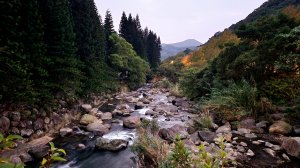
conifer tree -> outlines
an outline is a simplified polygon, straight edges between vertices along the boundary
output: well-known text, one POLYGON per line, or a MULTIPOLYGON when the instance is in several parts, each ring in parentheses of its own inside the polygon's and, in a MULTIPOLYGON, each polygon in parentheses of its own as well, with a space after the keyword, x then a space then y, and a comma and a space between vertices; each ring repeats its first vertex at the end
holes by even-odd
MULTIPOLYGON (((104 24, 105 35, 106 39, 109 39, 109 37, 112 33, 116 33, 115 32, 113 24, 113 19, 111 14, 109 10, 106 11, 106 12, 104 24)), ((106 51, 107 55, 110 55, 111 53, 112 45, 113 45, 110 40, 107 40, 106 43, 106 51)))
POLYGON ((46 56, 50 59, 47 65, 48 75, 48 81, 51 88, 53 92, 62 92, 69 93, 79 91, 81 86, 80 78, 81 76, 79 65, 80 63, 75 54, 76 50, 75 43, 75 34, 73 31, 73 23, 70 11, 69 4, 67 0, 43 0, 44 8, 44 19, 46 23, 45 30, 45 40, 47 47, 46 56))

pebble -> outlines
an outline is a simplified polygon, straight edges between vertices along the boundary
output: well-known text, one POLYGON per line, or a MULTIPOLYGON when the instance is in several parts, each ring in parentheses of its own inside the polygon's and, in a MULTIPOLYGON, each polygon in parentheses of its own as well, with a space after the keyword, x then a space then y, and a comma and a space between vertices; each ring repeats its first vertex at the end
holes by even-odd
POLYGON ((262 143, 258 141, 252 141, 252 144, 259 145, 262 143))
POLYGON ((239 137, 234 137, 233 139, 235 142, 238 138, 239 137))
POLYGON ((274 145, 271 147, 274 151, 278 151, 281 150, 281 147, 278 145, 274 145))
POLYGON ((271 148, 273 147, 273 144, 269 142, 265 142, 265 146, 271 148))
POLYGON ((251 133, 249 134, 245 134, 245 137, 251 139, 257 138, 257 135, 251 133))
POLYGON ((265 141, 261 140, 256 140, 261 143, 265 143, 265 141))
POLYGON ((290 161, 290 158, 284 153, 283 152, 282 156, 286 161, 290 161))
POLYGON ((276 152, 273 150, 269 148, 266 148, 262 150, 264 150, 264 151, 273 157, 277 156, 276 155, 276 152))
POLYGON ((246 154, 248 156, 253 157, 255 155, 253 151, 250 149, 249 148, 246 154))
POLYGON ((240 142, 240 145, 244 147, 247 147, 247 143, 243 142, 240 142))
POLYGON ((245 148, 242 146, 238 146, 237 149, 238 152, 245 152, 245 148))

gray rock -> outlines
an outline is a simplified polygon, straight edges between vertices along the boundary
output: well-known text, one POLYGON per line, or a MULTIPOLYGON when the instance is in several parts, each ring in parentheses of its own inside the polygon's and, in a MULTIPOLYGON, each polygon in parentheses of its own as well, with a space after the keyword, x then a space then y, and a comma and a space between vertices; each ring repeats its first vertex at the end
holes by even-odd
POLYGON ((67 128, 62 128, 59 130, 60 136, 64 137, 65 136, 72 133, 74 131, 70 128, 69 128, 65 127, 67 128))
POLYGON ((112 118, 112 113, 108 112, 106 112, 102 114, 101 117, 102 120, 111 120, 112 118))
POLYGON ((83 144, 78 144, 76 147, 77 150, 82 150, 86 148, 87 147, 83 144))
POLYGON ((89 104, 83 104, 82 103, 81 108, 83 111, 84 112, 89 113, 90 110, 92 110, 92 106, 89 104))
POLYGON ((262 149, 264 150, 264 151, 273 157, 276 157, 276 152, 273 150, 269 148, 262 149))
POLYGON ((140 126, 141 123, 140 118, 139 116, 132 116, 125 118, 123 121, 123 126, 127 128, 131 128, 132 129, 137 127, 140 126))
POLYGON ((52 114, 52 119, 54 124, 58 124, 61 123, 62 119, 62 117, 58 114, 54 112, 52 114))
POLYGON ((199 131, 198 134, 199 138, 203 141, 210 142, 208 143, 213 143, 215 138, 217 138, 217 136, 215 132, 207 131, 199 131))
POLYGON ((137 104, 135 106, 135 110, 142 109, 144 107, 144 103, 142 102, 137 102, 137 104))
POLYGON ((257 135, 256 135, 252 133, 250 134, 245 134, 245 137, 250 139, 254 139, 257 138, 257 135))
POLYGON ((300 125, 295 125, 294 127, 293 125, 293 130, 296 135, 300 135, 300 125))
POLYGON ((21 120, 21 116, 20 112, 11 112, 10 117, 12 121, 20 122, 19 121, 21 120))
POLYGON ((96 122, 88 124, 87 126, 87 130, 91 132, 93 132, 97 135, 102 135, 108 132, 109 132, 109 128, 106 126, 101 123, 103 122, 97 122, 96 120, 96 122))
POLYGON ((292 126, 284 121, 278 121, 276 122, 270 126, 269 131, 270 133, 275 134, 281 134, 285 135, 291 133, 292 129, 292 126))
POLYGON ((9 159, 11 163, 17 164, 22 163, 22 161, 20 157, 16 155, 12 155, 12 157, 11 155, 9 159))
POLYGON ((226 124, 220 127, 216 130, 216 133, 230 133, 231 131, 231 126, 229 122, 226 123, 226 124))
POLYGON ((256 127, 261 128, 266 128, 268 123, 268 121, 262 121, 258 123, 257 122, 256 127))
POLYGON ((255 155, 253 151, 250 149, 249 148, 246 154, 247 156, 252 157, 255 155))
POLYGON ((273 144, 269 142, 265 142, 265 146, 271 148, 273 147, 273 144))
POLYGON ((21 131, 21 136, 24 137, 29 137, 35 132, 31 129, 24 129, 22 130, 21 131))
POLYGON ((3 116, 0 118, 0 131, 3 132, 7 132, 9 129, 10 125, 10 121, 7 117, 3 116))
POLYGON ((34 148, 30 149, 28 153, 33 156, 33 157, 37 159, 41 159, 42 158, 48 154, 48 150, 51 148, 47 145, 42 145, 44 146, 35 146, 34 148))
POLYGON ((258 141, 252 141, 252 144, 259 145, 262 143, 258 141))
POLYGON ((246 119, 241 121, 240 122, 238 126, 238 128, 253 129, 255 126, 255 120, 251 118, 246 119))
POLYGON ((237 151, 243 153, 245 152, 245 148, 242 146, 237 146, 237 151))
POLYGON ((20 134, 20 132, 18 128, 14 127, 12 127, 11 132, 14 134, 20 134))
POLYGON ((238 134, 247 134, 251 133, 251 130, 250 129, 242 128, 238 128, 238 130, 236 130, 240 133, 238 134))
POLYGON ((44 120, 40 118, 38 118, 34 123, 34 128, 35 130, 42 129, 44 124, 44 120))
POLYGON ((286 161, 290 161, 290 158, 284 153, 283 152, 282 156, 286 161))
POLYGON ((243 142, 240 142, 240 145, 244 147, 247 147, 248 146, 247 143, 243 142))
POLYGON ((156 113, 151 109, 150 109, 146 111, 145 114, 146 115, 152 115, 156 113))
POLYGON ((98 108, 92 108, 88 113, 91 115, 96 116, 98 112, 98 108))
POLYGON ((97 137, 96 143, 97 144, 95 144, 98 149, 112 151, 117 151, 127 147, 128 145, 128 141, 120 139, 114 139, 112 140, 100 137, 98 139, 97 137))
POLYGON ((81 118, 80 120, 80 124, 87 125, 92 123, 96 121, 97 119, 98 121, 97 117, 94 116, 89 114, 84 114, 81 118))
POLYGON ((285 149, 288 154, 295 157, 300 158, 300 137, 290 137, 286 139, 285 139, 282 144, 282 148, 285 149))
POLYGON ((176 139, 177 134, 181 139, 186 139, 188 135, 187 129, 183 126, 177 124, 173 126, 170 128, 166 128, 168 129, 164 128, 160 129, 158 135, 162 138, 169 141, 175 141, 176 139))
POLYGON ((28 162, 33 160, 34 159, 30 156, 32 155, 30 155, 26 152, 20 154, 20 158, 24 164, 25 163, 28 162))
POLYGON ((282 148, 278 145, 273 145, 272 148, 274 151, 280 151, 282 148))

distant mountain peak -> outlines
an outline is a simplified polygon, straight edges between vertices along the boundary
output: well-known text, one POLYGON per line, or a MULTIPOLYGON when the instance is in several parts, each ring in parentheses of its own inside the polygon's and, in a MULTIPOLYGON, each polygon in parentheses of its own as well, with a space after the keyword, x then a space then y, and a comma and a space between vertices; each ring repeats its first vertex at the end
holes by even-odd
POLYGON ((183 51, 187 48, 193 50, 199 46, 203 44, 202 43, 194 39, 189 39, 179 42, 167 44, 162 44, 161 59, 162 60, 163 60, 171 56, 175 56, 178 53, 183 51))

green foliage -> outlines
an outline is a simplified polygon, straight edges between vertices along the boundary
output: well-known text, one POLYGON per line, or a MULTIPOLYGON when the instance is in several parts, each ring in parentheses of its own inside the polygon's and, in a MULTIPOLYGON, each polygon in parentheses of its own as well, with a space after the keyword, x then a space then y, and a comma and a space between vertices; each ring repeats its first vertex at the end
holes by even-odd
POLYGON ((146 121, 146 120, 142 122, 142 126, 137 129, 139 135, 138 138, 135 142, 131 147, 132 152, 136 154, 139 158, 139 163, 141 167, 147 167, 151 168, 160 167, 166 162, 166 160, 168 153, 168 144, 161 139, 157 134, 159 128, 156 121, 146 121))
POLYGON ((138 87, 146 81, 146 76, 149 71, 149 67, 148 63, 139 57, 137 55, 132 46, 124 39, 116 34, 112 34, 110 37, 110 41, 115 45, 112 48, 112 53, 114 53, 109 56, 109 61, 113 69, 114 69, 121 74, 119 76, 122 80, 126 81, 131 89, 134 89, 138 87))
POLYGON ((14 147, 15 147, 15 143, 14 141, 22 139, 22 137, 18 135, 13 135, 11 134, 6 137, 4 137, 4 135, 0 133, 0 151, 3 150, 10 149, 14 147))
POLYGON ((192 167, 191 163, 192 163, 191 155, 187 148, 184 145, 184 143, 178 135, 176 138, 174 150, 173 148, 168 159, 169 165, 170 168, 179 168, 177 167, 184 168, 190 168, 192 167))
POLYGON ((247 81, 243 80, 240 83, 230 82, 228 86, 229 87, 222 86, 224 87, 220 89, 218 88, 212 88, 212 90, 211 94, 209 98, 204 98, 201 100, 201 104, 203 108, 211 109, 219 114, 220 118, 223 118, 228 119, 234 117, 234 118, 244 116, 242 115, 254 114, 256 107, 256 101, 257 91, 256 87, 250 85, 247 81))
POLYGON ((221 149, 215 149, 216 151, 216 155, 212 155, 208 153, 205 149, 203 144, 200 145, 199 148, 200 153, 199 151, 198 157, 194 162, 195 167, 212 168, 227 167, 230 162, 231 164, 231 162, 227 157, 228 154, 227 153, 225 150, 225 142, 223 137, 219 137, 218 140, 218 144, 220 148, 221 149))
POLYGON ((199 117, 193 120, 193 127, 197 129, 198 130, 210 129, 213 128, 213 123, 212 119, 209 115, 205 115, 200 117, 199 117))
POLYGON ((6 159, 0 158, 0 168, 23 168, 26 166, 22 163, 15 164, 10 162, 6 159))
POLYGON ((50 168, 50 167, 53 162, 58 162, 65 161, 67 160, 62 157, 61 156, 61 155, 65 156, 66 154, 65 150, 63 149, 56 148, 53 143, 54 142, 49 142, 50 147, 50 151, 49 149, 48 153, 43 159, 41 163, 41 168, 50 168))

